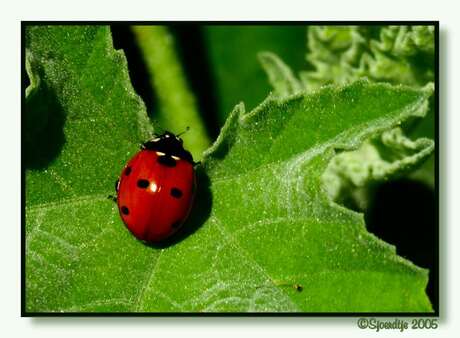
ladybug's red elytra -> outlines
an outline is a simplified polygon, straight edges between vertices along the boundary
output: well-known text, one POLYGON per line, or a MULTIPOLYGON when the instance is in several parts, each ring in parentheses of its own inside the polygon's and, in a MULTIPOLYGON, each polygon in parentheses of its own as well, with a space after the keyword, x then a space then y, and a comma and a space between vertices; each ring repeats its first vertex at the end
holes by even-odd
POLYGON ((193 159, 191 153, 184 149, 182 139, 170 132, 166 132, 159 136, 142 144, 140 151, 131 158, 123 170, 119 179, 116 183, 117 203, 122 220, 134 236, 141 240, 149 242, 159 242, 175 233, 182 225, 188 216, 193 203, 196 183, 193 159))

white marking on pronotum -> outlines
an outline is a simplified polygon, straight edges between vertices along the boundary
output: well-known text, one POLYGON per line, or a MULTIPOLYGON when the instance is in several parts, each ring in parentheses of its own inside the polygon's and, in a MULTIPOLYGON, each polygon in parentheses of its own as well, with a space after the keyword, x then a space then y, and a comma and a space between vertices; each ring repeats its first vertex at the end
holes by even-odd
POLYGON ((151 141, 153 142, 157 142, 161 139, 160 138, 156 138, 151 141))
POLYGON ((159 156, 165 156, 165 153, 157 151, 156 154, 159 156))
POLYGON ((163 137, 167 138, 171 137, 167 134, 163 137))
POLYGON ((172 155, 171 156, 172 158, 177 161, 180 160, 180 157, 172 155))

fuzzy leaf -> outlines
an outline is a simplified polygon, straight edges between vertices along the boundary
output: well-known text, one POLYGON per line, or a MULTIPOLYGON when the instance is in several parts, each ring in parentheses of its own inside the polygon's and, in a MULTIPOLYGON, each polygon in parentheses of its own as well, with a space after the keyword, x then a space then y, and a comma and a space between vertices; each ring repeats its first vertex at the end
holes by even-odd
POLYGON ((106 194, 108 186, 112 186, 128 153, 132 153, 138 148, 138 144, 148 138, 153 130, 147 117, 144 104, 134 92, 130 83, 126 65, 126 60, 122 52, 113 50, 109 28, 98 26, 88 27, 30 26, 26 31, 26 56, 31 84, 27 91, 25 119, 25 139, 27 178, 26 198, 28 205, 53 202, 87 195, 106 194))
POLYGON ((274 95, 275 95, 281 98, 296 94, 301 92, 303 88, 299 81, 295 77, 290 68, 278 57, 274 54, 269 52, 263 52, 258 54, 259 59, 264 69, 268 76, 270 83, 274 89, 274 95))
POLYGON ((388 180, 400 177, 417 169, 434 151, 434 144, 433 140, 425 138, 420 138, 415 141, 410 140, 404 136, 400 128, 395 128, 374 139, 373 142, 365 142, 358 150, 339 154, 331 161, 323 177, 324 183, 330 197, 335 201, 343 204, 348 197, 350 190, 354 195, 354 202, 359 204, 357 206, 359 210, 366 210, 368 200, 362 196, 367 196, 366 188, 373 182, 388 180))
POLYGON ((104 197, 114 189, 110 178, 115 176, 129 157, 145 127, 139 121, 145 110, 132 93, 122 56, 113 50, 107 27, 85 28, 66 27, 36 28, 27 31, 27 47, 34 60, 31 78, 37 78, 55 92, 65 118, 63 130, 65 142, 54 160, 44 169, 28 169, 26 176, 27 194, 26 217, 26 310, 31 311, 108 311, 345 311, 432 311, 424 291, 428 273, 396 255, 394 248, 372 236, 365 229, 362 215, 347 210, 331 202, 324 191, 321 177, 336 149, 355 149, 366 139, 390 129, 412 116, 422 114, 429 96, 429 91, 360 82, 341 87, 329 87, 312 94, 300 94, 281 100, 269 98, 249 114, 240 105, 235 108, 215 143, 207 152, 201 166, 197 167, 199 188, 193 212, 181 235, 163 247, 148 246, 135 239, 122 224, 116 206, 104 197), (52 190, 45 185, 46 181, 58 185, 64 183, 71 191, 52 190), (50 168, 60 174, 58 182, 50 168), (126 131, 126 119, 131 125, 126 131))
POLYGON ((379 82, 386 82, 416 86, 423 86, 434 80, 434 26, 386 26, 382 27, 372 26, 328 26, 324 27, 314 26, 309 28, 308 35, 308 43, 310 51, 307 55, 307 59, 316 69, 300 74, 306 88, 313 89, 326 84, 343 84, 364 77, 379 82))
POLYGON ((360 35, 358 26, 350 26, 338 27, 330 26, 324 27, 314 26, 308 28, 308 43, 309 51, 307 55, 307 60, 314 67, 314 71, 303 72, 299 75, 305 87, 309 90, 313 90, 327 84, 343 84, 358 78, 356 69, 365 50, 365 39, 360 35))
MULTIPOLYGON (((388 82, 396 84, 404 84, 416 87, 424 86, 434 79, 434 26, 335 26, 319 27, 309 27, 308 34, 309 52, 306 59, 313 65, 314 70, 302 72, 300 76, 306 90, 314 90, 326 84, 345 84, 364 77, 377 82, 388 82)), ((434 186, 434 146, 428 144, 427 138, 434 139, 434 105, 432 101, 426 118, 413 121, 407 126, 403 126, 404 132, 412 139, 422 138, 414 142, 426 144, 426 148, 417 148, 421 152, 417 154, 400 151, 400 156, 392 164, 386 160, 382 161, 380 152, 395 152, 403 148, 379 140, 380 147, 375 147, 375 143, 366 142, 359 151, 349 154, 343 154, 331 164, 325 179, 328 184, 328 190, 334 200, 342 202, 346 199, 352 199, 362 209, 368 202, 369 195, 365 193, 365 186, 379 180, 385 180, 391 177, 406 175, 419 180, 430 186, 434 186), (356 172, 360 172, 358 182, 356 176, 356 172), (350 163, 345 164, 348 158, 350 163)))

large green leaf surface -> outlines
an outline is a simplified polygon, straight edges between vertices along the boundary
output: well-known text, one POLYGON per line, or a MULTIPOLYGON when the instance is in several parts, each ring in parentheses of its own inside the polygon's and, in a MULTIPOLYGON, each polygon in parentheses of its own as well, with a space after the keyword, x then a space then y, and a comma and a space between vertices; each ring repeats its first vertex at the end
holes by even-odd
POLYGON ((270 96, 254 110, 246 112, 242 103, 233 110, 214 145, 206 152, 197 172, 199 189, 191 217, 178 237, 162 246, 146 245, 134 238, 120 220, 115 204, 105 197, 113 191, 113 182, 126 161, 136 150, 137 144, 151 132, 145 113, 145 108, 133 92, 127 73, 123 54, 113 49, 107 27, 55 27, 30 27, 25 35, 31 85, 28 89, 26 115, 39 121, 26 126, 32 138, 53 124, 55 112, 44 109, 51 99, 60 110, 62 127, 62 146, 27 166, 26 175, 26 310, 36 312, 108 311, 170 311, 179 312, 234 311, 345 312, 368 311, 431 311, 431 305, 425 293, 428 272, 396 255, 395 249, 367 232, 362 215, 341 207, 330 200, 323 186, 322 175, 337 151, 355 149, 365 140, 397 126, 409 118, 426 114, 430 91, 361 81, 342 86, 330 86, 308 94, 304 92, 282 98, 270 96))

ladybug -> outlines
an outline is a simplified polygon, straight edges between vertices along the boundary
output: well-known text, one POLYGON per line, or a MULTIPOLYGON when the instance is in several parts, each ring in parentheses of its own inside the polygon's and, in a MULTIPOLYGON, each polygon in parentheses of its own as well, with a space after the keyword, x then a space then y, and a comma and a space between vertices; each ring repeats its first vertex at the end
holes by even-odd
POLYGON ((134 236, 141 240, 148 242, 159 242, 172 235, 180 228, 190 213, 195 193, 196 183, 194 163, 191 153, 184 149, 182 140, 179 136, 169 132, 165 132, 157 137, 142 144, 139 152, 131 158, 123 170, 120 177, 116 182, 115 187, 117 194, 117 203, 120 215, 124 223, 134 236))

